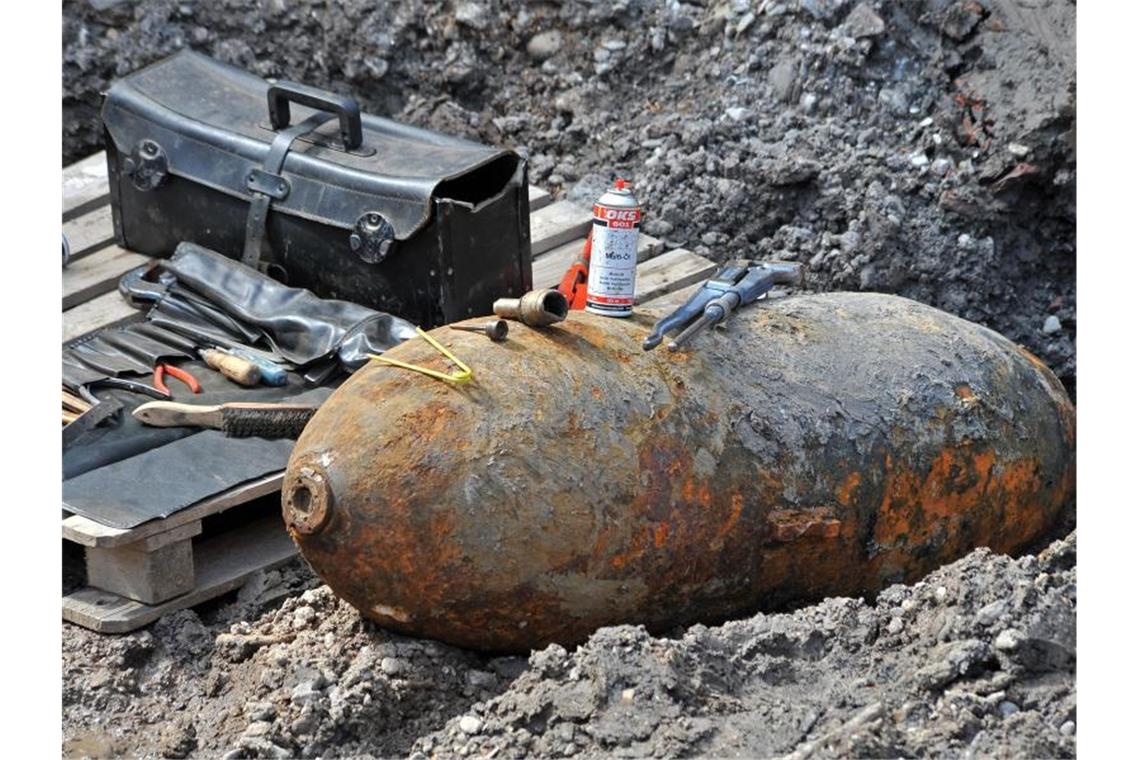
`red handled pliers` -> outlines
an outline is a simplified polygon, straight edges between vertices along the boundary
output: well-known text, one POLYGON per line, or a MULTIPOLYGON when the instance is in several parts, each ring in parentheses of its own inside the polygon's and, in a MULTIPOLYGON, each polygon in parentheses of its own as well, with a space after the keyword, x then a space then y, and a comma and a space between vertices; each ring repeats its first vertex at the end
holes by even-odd
POLYGON ((168 394, 171 392, 164 381, 164 377, 168 375, 177 379, 184 383, 190 389, 193 394, 198 394, 201 390, 201 386, 194 376, 189 373, 169 364, 160 363, 155 366, 153 378, 153 384, 155 388, 168 394))

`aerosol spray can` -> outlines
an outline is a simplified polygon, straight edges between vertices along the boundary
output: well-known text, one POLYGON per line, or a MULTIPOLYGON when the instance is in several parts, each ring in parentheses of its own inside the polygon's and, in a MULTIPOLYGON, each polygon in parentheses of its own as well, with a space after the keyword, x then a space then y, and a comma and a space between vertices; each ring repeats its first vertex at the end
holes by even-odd
POLYGON ((637 260, 637 247, 642 210, 623 179, 617 179, 613 188, 605 193, 594 203, 590 259, 586 301, 586 310, 601 315, 623 317, 631 315, 633 310, 637 260))

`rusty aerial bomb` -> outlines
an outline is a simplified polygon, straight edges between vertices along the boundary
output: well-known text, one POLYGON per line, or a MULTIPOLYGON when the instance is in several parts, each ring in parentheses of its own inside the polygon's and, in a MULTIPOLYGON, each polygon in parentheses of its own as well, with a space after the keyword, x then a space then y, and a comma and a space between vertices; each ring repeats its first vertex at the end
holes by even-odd
MULTIPOLYGON (((520 651, 554 642, 573 645, 604 624, 639 623, 653 631, 826 596, 862 594, 916 578, 978 546, 1011 553, 1044 539, 1073 505, 1075 481, 1075 411, 1058 381, 1038 359, 991 330, 908 300, 881 294, 837 293, 774 298, 739 310, 725 328, 703 334, 682 352, 642 351, 641 340, 677 300, 643 308, 627 321, 574 312, 560 325, 538 329, 519 325, 506 343, 491 344, 479 335, 438 329, 433 334, 474 369, 474 382, 460 387, 376 362, 358 371, 323 404, 296 444, 283 485, 283 516, 303 556, 335 592, 378 623, 399 631, 486 650, 520 651)), ((446 369, 445 362, 426 342, 412 340, 389 352, 401 361, 446 369)))

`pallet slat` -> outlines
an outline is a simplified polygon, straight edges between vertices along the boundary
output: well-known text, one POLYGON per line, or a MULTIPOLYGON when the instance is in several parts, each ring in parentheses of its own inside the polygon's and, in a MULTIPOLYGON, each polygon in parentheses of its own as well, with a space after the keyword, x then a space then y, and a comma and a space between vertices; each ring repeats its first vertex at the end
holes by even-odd
POLYGON ((166 518, 148 522, 131 529, 120 529, 106 526, 79 515, 70 515, 63 520, 63 538, 88 547, 104 547, 109 548, 127 545, 217 513, 224 511, 232 507, 280 490, 284 472, 278 472, 257 479, 183 509, 166 518))
POLYGON ((254 573, 279 567, 295 557, 297 550, 278 517, 268 517, 226 533, 195 542, 194 549, 195 583, 192 591, 157 605, 149 605, 96 589, 86 588, 63 597, 63 619, 102 633, 121 633, 137 629, 154 621, 168 612, 187 608, 241 587, 254 573))
POLYGON ((69 309, 63 312, 63 329, 62 342, 66 343, 86 336, 100 329, 124 324, 142 319, 144 312, 130 307, 115 289, 69 309))
POLYGON ((529 208, 531 213, 547 206, 553 202, 553 198, 548 191, 533 185, 529 185, 528 190, 529 208))
POLYGON ((121 276, 131 269, 149 262, 150 258, 113 245, 93 253, 70 265, 63 270, 63 291, 62 308, 65 310, 115 289, 121 276))
POLYGON ((635 302, 639 304, 707 278, 717 270, 717 264, 706 258, 685 249, 675 249, 652 259, 638 266, 635 302))
MULTIPOLYGON (((534 288, 551 287, 557 286, 563 275, 582 250, 585 234, 581 239, 573 240, 536 257, 532 264, 534 288)), ((639 235, 637 254, 640 263, 660 254, 664 246, 663 241, 648 235, 639 235)))
POLYGON ((583 237, 591 222, 591 212, 567 201, 557 201, 532 213, 530 220, 532 258, 566 243, 583 237))
POLYGON ((115 238, 113 226, 111 206, 104 205, 63 224, 63 233, 67 239, 70 249, 71 263, 113 243, 115 238))
POLYGON ((63 172, 63 221, 71 219, 109 202, 109 193, 106 157, 105 152, 100 152, 65 168, 63 172))

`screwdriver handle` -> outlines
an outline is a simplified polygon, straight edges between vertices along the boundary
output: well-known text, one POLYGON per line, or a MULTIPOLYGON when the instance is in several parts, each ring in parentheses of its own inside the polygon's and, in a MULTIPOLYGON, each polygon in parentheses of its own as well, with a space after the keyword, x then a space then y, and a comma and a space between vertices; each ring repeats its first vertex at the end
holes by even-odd
POLYGON ((255 364, 243 358, 211 349, 201 351, 202 360, 210 367, 218 371, 224 376, 234 382, 247 387, 257 385, 261 378, 261 371, 255 364))

